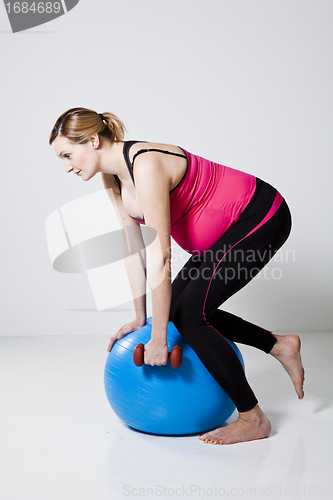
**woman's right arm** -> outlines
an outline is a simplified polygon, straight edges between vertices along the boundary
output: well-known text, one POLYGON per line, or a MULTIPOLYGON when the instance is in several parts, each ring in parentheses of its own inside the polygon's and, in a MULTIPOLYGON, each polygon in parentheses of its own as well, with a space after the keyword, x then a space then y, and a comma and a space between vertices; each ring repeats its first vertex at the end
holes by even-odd
POLYGON ((136 315, 135 319, 129 323, 123 326, 112 336, 107 350, 110 351, 114 343, 125 335, 140 328, 146 324, 146 254, 145 245, 142 236, 140 225, 129 216, 123 205, 118 186, 113 175, 103 173, 102 178, 105 189, 112 189, 112 194, 108 191, 107 193, 113 205, 121 226, 124 230, 124 235, 126 242, 125 247, 125 265, 131 288, 136 315))

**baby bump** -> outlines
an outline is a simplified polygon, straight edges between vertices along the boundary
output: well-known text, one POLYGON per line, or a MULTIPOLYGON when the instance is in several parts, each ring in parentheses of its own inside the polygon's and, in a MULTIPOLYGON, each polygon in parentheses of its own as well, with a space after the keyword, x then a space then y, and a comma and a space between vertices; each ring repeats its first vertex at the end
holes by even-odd
POLYGON ((171 228, 171 235, 181 248, 194 255, 200 255, 211 248, 237 221, 243 207, 243 203, 239 203, 230 205, 225 205, 214 202, 207 206, 202 211, 198 211, 194 214, 189 214, 171 228))

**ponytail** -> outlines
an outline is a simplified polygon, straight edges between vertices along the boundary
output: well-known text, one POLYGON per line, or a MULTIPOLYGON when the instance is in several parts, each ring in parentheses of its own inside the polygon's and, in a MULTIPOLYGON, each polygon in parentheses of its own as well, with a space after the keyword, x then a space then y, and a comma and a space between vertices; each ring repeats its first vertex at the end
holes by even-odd
POLYGON ((112 113, 107 112, 99 114, 92 110, 84 108, 72 108, 61 115, 56 122, 50 135, 49 144, 51 145, 57 136, 62 136, 67 138, 73 142, 82 144, 87 142, 94 134, 98 134, 112 142, 121 142, 124 137, 126 128, 120 119, 112 113))

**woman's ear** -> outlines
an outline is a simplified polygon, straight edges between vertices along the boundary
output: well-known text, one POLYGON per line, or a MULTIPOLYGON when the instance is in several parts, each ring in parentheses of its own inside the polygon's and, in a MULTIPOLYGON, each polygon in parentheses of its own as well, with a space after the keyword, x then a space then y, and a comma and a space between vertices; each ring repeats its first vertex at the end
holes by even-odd
POLYGON ((94 149, 98 149, 100 146, 101 142, 98 134, 94 134, 94 135, 90 137, 90 141, 94 149))

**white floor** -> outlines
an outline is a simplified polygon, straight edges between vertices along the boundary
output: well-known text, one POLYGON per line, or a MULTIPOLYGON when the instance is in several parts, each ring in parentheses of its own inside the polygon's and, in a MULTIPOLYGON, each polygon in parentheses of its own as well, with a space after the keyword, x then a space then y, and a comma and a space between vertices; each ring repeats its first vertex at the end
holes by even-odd
POLYGON ((246 365, 247 376, 262 408, 272 423, 273 431, 268 439, 227 446, 214 446, 201 443, 197 437, 159 437, 136 432, 124 425, 111 410, 104 392, 103 375, 108 337, 0 337, 0 454, 0 496, 1 500, 108 500, 128 498, 244 498, 297 499, 318 498, 333 499, 333 431, 333 416, 332 361, 333 333, 301 333, 303 360, 306 372, 305 399, 299 401, 288 376, 276 360, 252 348, 240 346, 246 365))

